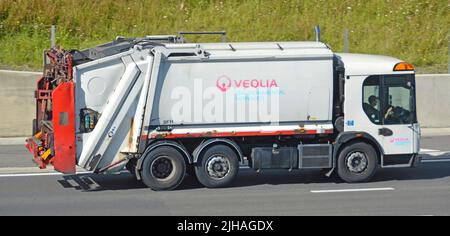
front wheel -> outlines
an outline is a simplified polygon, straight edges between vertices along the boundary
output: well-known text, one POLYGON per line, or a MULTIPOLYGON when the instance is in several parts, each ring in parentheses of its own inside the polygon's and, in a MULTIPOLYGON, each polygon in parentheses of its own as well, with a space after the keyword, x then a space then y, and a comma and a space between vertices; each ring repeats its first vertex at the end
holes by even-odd
POLYGON ((200 163, 197 163, 195 170, 196 176, 200 183, 209 188, 217 188, 224 187, 228 185, 234 180, 237 175, 239 167, 238 157, 234 151, 230 147, 223 145, 215 145, 202 152, 200 163))
POLYGON ((338 174, 341 179, 349 183, 363 182, 367 182, 372 178, 375 173, 378 166, 378 160, 377 153, 372 146, 366 143, 361 142, 357 142, 349 145, 343 148, 340 153, 338 159, 338 174))

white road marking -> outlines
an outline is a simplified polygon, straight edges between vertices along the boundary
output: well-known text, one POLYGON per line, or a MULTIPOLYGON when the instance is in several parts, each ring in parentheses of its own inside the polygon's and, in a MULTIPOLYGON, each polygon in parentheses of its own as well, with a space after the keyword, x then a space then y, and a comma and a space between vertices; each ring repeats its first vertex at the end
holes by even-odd
POLYGON ((395 190, 395 189, 391 187, 386 187, 388 188, 371 188, 353 189, 346 189, 328 190, 315 190, 309 191, 312 193, 332 193, 349 192, 357 192, 374 191, 391 191, 395 190))
MULTIPOLYGON (((32 173, 14 174, 0 174, 0 178, 3 177, 21 177, 38 176, 51 176, 64 175, 64 174, 56 172, 51 172, 47 173, 32 173)), ((82 172, 77 172, 76 175, 81 174, 92 174, 92 172, 86 171, 82 172)))
POLYGON ((449 156, 450 154, 450 152, 430 152, 428 153, 421 153, 421 154, 429 156, 437 157, 442 156, 449 156))
POLYGON ((434 159, 430 160, 428 159, 424 159, 426 160, 421 160, 421 163, 430 163, 445 162, 450 162, 450 159, 434 159))
POLYGON ((420 154, 428 156, 439 157, 444 156, 448 156, 450 155, 450 151, 444 151, 432 149, 420 149, 420 154))
POLYGON ((23 74, 41 75, 42 75, 42 72, 27 71, 23 71, 9 70, 0 70, 0 72, 5 73, 23 74))
MULTIPOLYGON (((21 145, 25 146, 27 137, 18 137, 14 138, 0 138, 0 144, 1 146, 16 145, 21 145)), ((23 147, 24 149, 26 148, 24 147, 23 147)))
POLYGON ((421 154, 422 153, 431 152, 438 152, 441 150, 427 149, 420 149, 421 154))

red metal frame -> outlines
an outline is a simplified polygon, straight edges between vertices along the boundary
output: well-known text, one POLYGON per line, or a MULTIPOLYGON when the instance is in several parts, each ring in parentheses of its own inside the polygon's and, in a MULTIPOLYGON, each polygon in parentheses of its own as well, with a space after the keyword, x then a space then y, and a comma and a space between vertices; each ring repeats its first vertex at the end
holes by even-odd
POLYGON ((41 146, 40 144, 39 146, 39 142, 35 142, 41 137, 42 133, 38 133, 33 137, 27 140, 26 148, 33 154, 33 161, 37 164, 40 169, 44 169, 45 168, 47 163, 43 162, 45 161, 40 158, 41 150, 40 152, 41 146))
POLYGON ((45 52, 45 54, 50 63, 45 65, 44 76, 38 79, 35 97, 36 99, 36 108, 35 135, 27 140, 26 148, 33 154, 33 160, 41 169, 46 168, 47 164, 52 164, 57 171, 64 173, 75 173, 76 157, 75 134, 75 107, 74 109, 75 94, 72 73, 73 60, 71 54, 59 48, 53 48, 45 52))

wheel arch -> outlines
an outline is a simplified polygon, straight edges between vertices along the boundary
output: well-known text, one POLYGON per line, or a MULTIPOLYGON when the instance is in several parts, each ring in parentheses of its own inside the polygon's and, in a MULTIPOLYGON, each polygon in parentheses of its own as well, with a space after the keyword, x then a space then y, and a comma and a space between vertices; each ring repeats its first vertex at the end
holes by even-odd
POLYGON ((232 140, 228 139, 220 138, 216 138, 218 139, 209 139, 204 141, 194 150, 193 155, 193 162, 191 163, 197 163, 199 159, 202 152, 208 147, 213 146, 211 145, 223 144, 231 148, 236 154, 238 158, 238 161, 241 162, 243 161, 243 154, 238 144, 232 140))
POLYGON ((384 154, 384 150, 382 146, 380 145, 378 141, 369 134, 365 132, 344 132, 338 135, 335 143, 335 147, 333 151, 333 167, 334 169, 337 165, 337 158, 341 150, 346 146, 352 143, 359 142, 363 142, 368 144, 372 146, 377 153, 378 155, 378 164, 381 164, 382 157, 384 154))

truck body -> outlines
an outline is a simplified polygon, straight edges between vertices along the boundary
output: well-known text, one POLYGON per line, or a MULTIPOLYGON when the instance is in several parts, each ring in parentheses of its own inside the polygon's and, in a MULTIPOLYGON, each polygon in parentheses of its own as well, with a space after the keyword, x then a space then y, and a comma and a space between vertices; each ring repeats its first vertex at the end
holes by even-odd
POLYGON ((110 43, 82 51, 67 51, 55 48, 46 52, 44 76, 37 81, 37 114, 34 123, 34 136, 27 141, 27 146, 38 165, 42 168, 51 163, 57 171, 75 174, 75 165, 99 173, 117 172, 127 168, 148 186, 156 190, 176 189, 186 174, 195 174, 201 183, 208 187, 220 187, 229 184, 237 174, 240 165, 247 165, 256 170, 273 169, 325 169, 330 174, 336 171, 341 178, 349 182, 368 181, 378 167, 412 167, 418 160, 420 129, 416 118, 414 66, 397 59, 383 56, 334 53, 326 44, 319 42, 204 43, 198 44, 182 43, 176 36, 153 36, 137 39, 118 39, 110 43))

